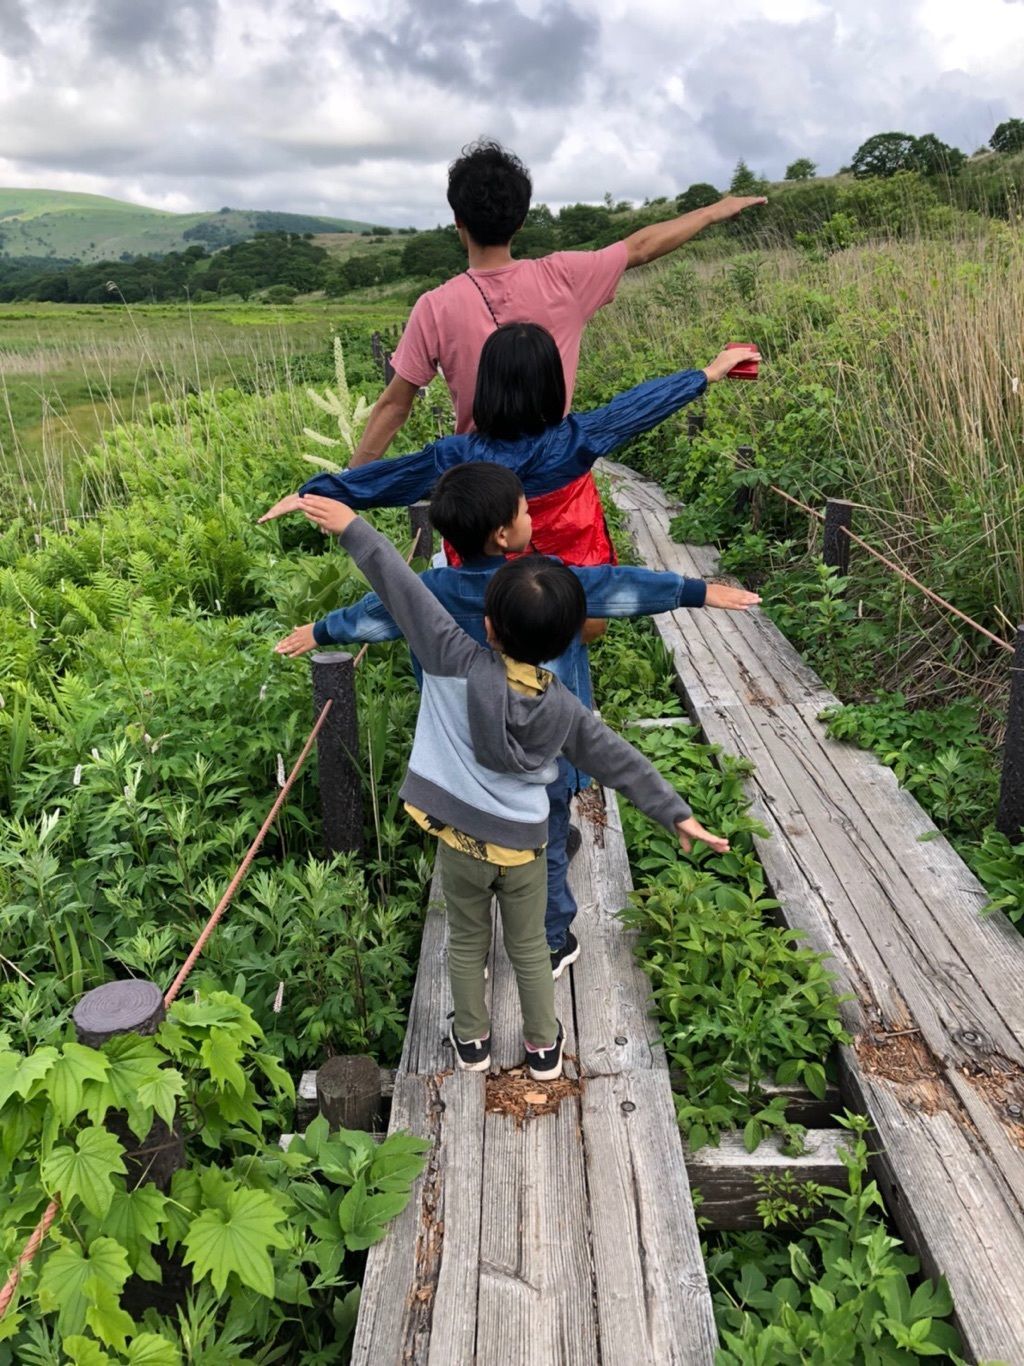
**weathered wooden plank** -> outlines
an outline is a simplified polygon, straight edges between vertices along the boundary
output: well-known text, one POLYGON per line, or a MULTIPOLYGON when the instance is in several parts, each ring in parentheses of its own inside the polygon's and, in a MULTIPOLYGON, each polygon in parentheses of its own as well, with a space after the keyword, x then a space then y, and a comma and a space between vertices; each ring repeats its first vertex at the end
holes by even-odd
POLYGON ((570 883, 580 910, 573 927, 581 946, 581 955, 571 969, 575 1004, 579 1065, 583 1075, 601 1075, 627 1070, 667 1066, 658 1026, 651 1013, 649 983, 633 956, 634 935, 625 928, 617 914, 628 902, 632 884, 615 794, 605 790, 602 809, 592 791, 576 801, 573 815, 584 837, 580 851, 570 867, 570 883))
POLYGON ((440 867, 436 863, 431 882, 420 950, 419 963, 399 1069, 400 1073, 429 1075, 451 1067, 451 1048, 445 1042, 448 1026, 448 1015, 452 1008, 447 969, 447 930, 440 867))
POLYGON ((411 1362, 447 1366, 453 1362, 472 1361, 476 1326, 476 1286, 479 1245, 484 1101, 484 1078, 476 1072, 438 1077, 398 1076, 391 1113, 391 1133, 403 1129, 434 1142, 425 1171, 414 1183, 411 1201, 389 1227, 386 1237, 369 1250, 352 1353, 353 1366, 379 1366, 385 1362, 411 1362))
MULTIPOLYGON (((778 1137, 769 1137, 752 1153, 747 1152, 740 1133, 722 1133, 718 1147, 706 1146, 685 1155, 686 1167, 692 1189, 701 1196, 699 1212, 713 1230, 744 1230, 764 1227, 757 1208, 765 1193, 757 1184, 759 1178, 791 1176, 799 1184, 810 1182, 832 1187, 845 1187, 847 1173, 839 1155, 839 1148, 850 1146, 851 1137, 848 1132, 836 1129, 809 1129, 805 1136, 805 1151, 798 1156, 783 1154, 778 1137)), ((826 1211, 818 1204, 809 1216, 811 1221, 826 1211)), ((800 1194, 794 1191, 793 1202, 798 1203, 800 1194)))
POLYGON ((590 1202, 601 1358, 605 1366, 709 1366, 714 1361, 717 1333, 666 1072, 646 1069, 590 1078, 584 1084, 582 1124, 590 1202))
MULTIPOLYGON (((485 1127, 476 1361, 507 1366, 594 1366, 602 1360, 597 1341, 589 1212, 577 1100, 564 1099, 558 1112, 533 1119, 517 1129, 511 1115, 488 1114, 485 1127)), ((450 1358, 451 1363, 475 1358, 450 1358)))
MULTIPOLYGON (((877 1166, 894 1216, 930 1272, 949 1276, 966 1342, 974 1356, 1024 1363, 1024 1092, 1024 1007, 1018 987, 1024 973, 1024 943, 1000 916, 980 917, 983 890, 946 842, 936 837, 927 816, 873 757, 827 740, 815 714, 832 697, 798 668, 789 669, 780 633, 759 613, 744 614, 740 649, 728 613, 689 613, 656 620, 673 652, 692 712, 709 740, 753 760, 752 811, 772 833, 757 849, 787 922, 806 931, 811 946, 832 954, 839 988, 855 994, 842 1010, 858 1041, 840 1054, 845 1088, 872 1118, 884 1149, 877 1166), (758 673, 758 650, 769 644, 758 673), (760 619, 754 636, 746 618, 760 619)), ((692 548, 675 547, 663 534, 665 517, 644 509, 631 515, 655 566, 693 573, 692 548)))

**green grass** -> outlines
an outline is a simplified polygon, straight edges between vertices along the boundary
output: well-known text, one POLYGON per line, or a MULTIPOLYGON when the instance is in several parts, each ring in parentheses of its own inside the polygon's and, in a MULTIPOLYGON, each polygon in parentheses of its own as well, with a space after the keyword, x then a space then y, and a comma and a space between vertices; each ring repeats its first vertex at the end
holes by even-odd
MULTIPOLYGON (((221 230, 225 239, 205 245, 218 245, 255 236, 261 211, 232 209, 225 211, 178 214, 100 196, 45 190, 0 188, 0 248, 11 257, 51 255, 85 261, 117 259, 124 254, 161 254, 187 248, 191 243, 183 233, 202 224, 221 230)), ((372 225, 355 220, 320 216, 275 214, 275 226, 291 231, 357 232, 372 225)))
POLYGON ((144 415, 151 404, 193 391, 226 385, 263 387, 292 377, 294 358, 313 352, 326 353, 331 329, 347 320, 358 319, 368 332, 403 318, 403 308, 312 302, 277 308, 237 303, 199 306, 150 305, 132 307, 42 304, 0 305, 0 466, 28 485, 51 484, 68 463, 80 459, 99 436, 117 423, 144 415))

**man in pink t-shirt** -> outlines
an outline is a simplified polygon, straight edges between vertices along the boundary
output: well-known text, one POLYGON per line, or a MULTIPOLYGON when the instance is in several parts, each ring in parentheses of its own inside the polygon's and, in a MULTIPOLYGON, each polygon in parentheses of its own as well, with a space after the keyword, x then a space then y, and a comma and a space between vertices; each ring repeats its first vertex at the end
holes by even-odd
POLYGON ((762 197, 726 197, 718 203, 642 229, 602 250, 557 252, 537 260, 513 260, 510 244, 529 210, 532 188, 529 174, 518 158, 495 143, 483 141, 468 148, 449 168, 448 200, 468 258, 468 270, 418 298, 391 363, 396 373, 374 407, 351 463, 353 467, 381 457, 407 418, 417 391, 441 371, 452 394, 458 433, 472 429, 472 407, 478 359, 484 341, 502 322, 531 321, 550 330, 561 352, 565 374, 568 411, 574 389, 582 331, 590 316, 613 299, 623 271, 665 256, 709 225, 730 219, 750 206, 765 202, 762 197))

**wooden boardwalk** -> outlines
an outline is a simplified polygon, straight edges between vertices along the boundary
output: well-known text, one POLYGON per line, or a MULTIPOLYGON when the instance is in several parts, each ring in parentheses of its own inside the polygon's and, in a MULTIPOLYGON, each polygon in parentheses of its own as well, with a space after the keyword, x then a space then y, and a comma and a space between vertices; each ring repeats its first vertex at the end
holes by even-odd
MULTIPOLYGON (((877 1167, 891 1215, 930 1273, 948 1276, 965 1345, 974 1359, 1024 1364, 1024 939, 1001 914, 981 915, 986 896, 980 884, 912 797, 872 755, 827 739, 817 713, 836 700, 763 613, 678 612, 655 619, 674 657, 688 708, 708 740, 756 765, 748 786, 755 815, 772 834, 756 845, 787 923, 804 931, 811 946, 832 955, 838 990, 853 995, 842 1011, 855 1043, 840 1052, 846 1100, 871 1115, 882 1151, 877 1167)), ((660 490, 621 466, 607 465, 644 565, 704 577, 715 574, 716 558, 708 548, 677 545, 668 536, 669 509, 660 490)))
MULTIPOLYGON (((408 1207, 369 1254, 352 1357, 355 1366, 428 1363, 432 1366, 712 1366, 717 1337, 664 1056, 656 1024, 648 1017, 648 984, 634 961, 629 936, 616 917, 631 888, 615 797, 607 793, 604 808, 592 795, 576 806, 584 844, 571 869, 583 954, 556 985, 556 1010, 566 1029, 567 1093, 553 1112, 530 1116, 520 1124, 501 1104, 509 1079, 452 1071, 452 1052, 445 1039, 450 1001, 447 982, 445 917, 435 878, 403 1056, 395 1081, 391 1126, 431 1138, 434 1150, 408 1207)), ((493 1067, 509 1070, 522 1060, 520 1016, 514 978, 497 934, 491 962, 493 1067)), ((543 1089, 525 1080, 511 1089, 536 1093, 543 1089)))

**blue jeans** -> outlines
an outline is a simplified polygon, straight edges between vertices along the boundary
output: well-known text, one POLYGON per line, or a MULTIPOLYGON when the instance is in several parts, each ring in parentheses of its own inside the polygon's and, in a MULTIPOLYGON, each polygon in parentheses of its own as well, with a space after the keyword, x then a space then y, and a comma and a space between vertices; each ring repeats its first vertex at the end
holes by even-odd
POLYGON ((558 777, 547 789, 550 803, 547 855, 547 902, 545 918, 545 929, 548 946, 552 952, 563 948, 570 925, 577 912, 577 905, 567 883, 568 863, 566 844, 570 820, 570 803, 576 787, 576 771, 560 757, 558 777))

